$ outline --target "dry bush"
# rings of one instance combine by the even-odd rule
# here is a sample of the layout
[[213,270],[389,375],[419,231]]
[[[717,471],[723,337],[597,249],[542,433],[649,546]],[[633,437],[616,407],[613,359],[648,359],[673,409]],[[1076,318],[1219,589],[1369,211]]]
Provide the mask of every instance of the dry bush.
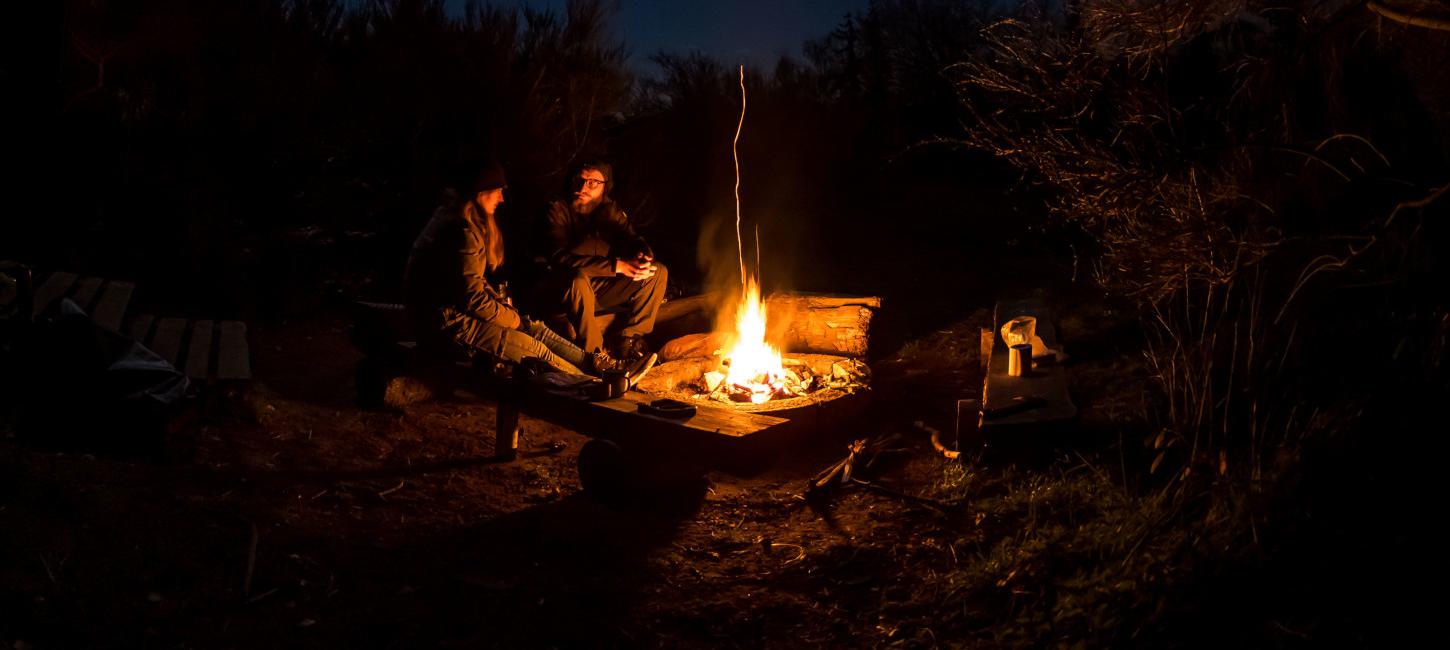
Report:
[[[1433,178],[1444,170],[1444,153],[1412,144],[1433,120],[1412,123],[1373,116],[1379,105],[1416,90],[1392,85],[1406,73],[1387,52],[1401,44],[1399,37],[1367,34],[1370,14],[1354,4],[1301,2],[1285,7],[1236,0],[1147,2],[1103,0],[1077,3],[1064,13],[1003,20],[982,30],[985,52],[948,70],[970,115],[962,142],[995,154],[1023,171],[1049,193],[1050,207],[1062,220],[1084,230],[1098,246],[1096,274],[1103,285],[1141,301],[1149,335],[1148,357],[1163,387],[1162,430],[1148,442],[1157,452],[1152,468],[1181,478],[1240,470],[1256,479],[1308,432],[1336,419],[1329,412],[1352,405],[1318,378],[1333,341],[1306,341],[1304,331],[1333,326],[1355,333],[1405,325],[1374,320],[1385,313],[1334,313],[1335,290],[1352,283],[1403,276],[1425,243],[1416,239],[1419,212],[1409,225],[1386,215],[1430,206],[1438,190],[1406,178]],[[1343,71],[1373,70],[1374,81],[1348,77]],[[1361,94],[1377,87],[1385,96]]]

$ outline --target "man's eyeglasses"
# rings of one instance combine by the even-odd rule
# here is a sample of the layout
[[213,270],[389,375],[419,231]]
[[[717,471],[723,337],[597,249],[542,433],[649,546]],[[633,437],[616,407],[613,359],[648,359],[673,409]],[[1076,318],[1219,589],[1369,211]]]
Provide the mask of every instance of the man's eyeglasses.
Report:
[[575,178],[575,185],[580,187],[591,188],[599,187],[605,185],[606,181],[601,179],[583,178]]

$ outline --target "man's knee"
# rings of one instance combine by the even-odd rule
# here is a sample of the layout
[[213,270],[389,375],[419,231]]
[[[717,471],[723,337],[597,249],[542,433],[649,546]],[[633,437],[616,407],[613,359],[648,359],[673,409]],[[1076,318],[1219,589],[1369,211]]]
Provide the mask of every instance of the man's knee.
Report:
[[668,270],[666,266],[660,263],[655,263],[655,274],[646,282],[646,286],[642,288],[650,298],[651,302],[661,299],[664,295],[666,290],[668,279]]
[[556,280],[560,293],[555,293],[555,299],[569,312],[585,309],[591,312],[595,299],[595,293],[588,277],[578,270],[570,269],[559,272]]

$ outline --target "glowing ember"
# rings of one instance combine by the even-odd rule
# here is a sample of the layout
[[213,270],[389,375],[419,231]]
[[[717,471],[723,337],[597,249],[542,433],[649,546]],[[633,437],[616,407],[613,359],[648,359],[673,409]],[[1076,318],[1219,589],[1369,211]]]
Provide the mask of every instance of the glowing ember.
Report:
[[727,356],[729,366],[726,381],[732,386],[749,391],[751,402],[758,404],[766,402],[777,392],[785,392],[784,380],[786,375],[780,352],[765,342],[766,325],[764,307],[758,287],[753,279],[746,283],[742,299],[737,308],[736,339]]

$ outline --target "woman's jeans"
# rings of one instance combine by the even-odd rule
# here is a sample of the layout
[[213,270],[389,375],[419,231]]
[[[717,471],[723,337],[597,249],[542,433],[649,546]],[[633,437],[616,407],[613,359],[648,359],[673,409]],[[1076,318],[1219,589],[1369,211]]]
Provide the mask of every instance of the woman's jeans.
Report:
[[437,313],[441,318],[440,326],[423,330],[440,333],[449,342],[462,347],[470,353],[486,353],[501,361],[517,363],[527,358],[537,358],[562,371],[578,375],[588,374],[582,369],[592,365],[587,354],[576,346],[556,334],[540,321],[528,321],[524,331],[501,327],[455,310],[445,308]]

